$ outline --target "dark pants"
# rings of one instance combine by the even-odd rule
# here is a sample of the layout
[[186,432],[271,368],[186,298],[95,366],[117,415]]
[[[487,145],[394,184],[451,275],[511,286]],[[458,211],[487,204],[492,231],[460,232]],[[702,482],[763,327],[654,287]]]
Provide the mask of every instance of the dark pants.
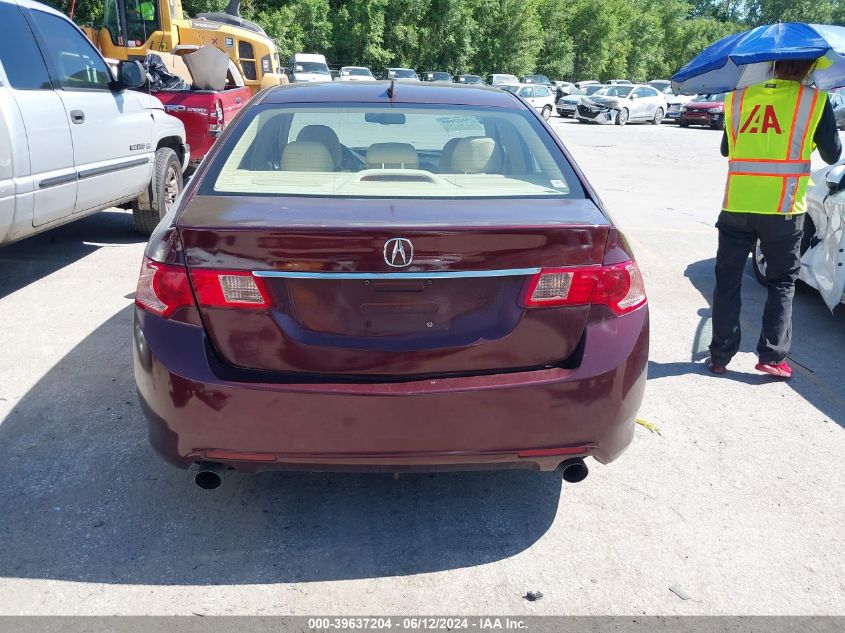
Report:
[[757,353],[761,363],[778,363],[784,360],[790,348],[792,325],[792,305],[795,284],[800,268],[800,245],[803,232],[804,213],[790,216],[723,212],[718,220],[719,239],[715,270],[716,282],[713,301],[713,337],[710,347],[711,357],[716,364],[726,365],[739,350],[741,335],[740,322],[742,277],[749,254],[753,250],[757,237],[761,242],[761,248],[765,260],[768,295],[763,314],[761,334],[757,346]]

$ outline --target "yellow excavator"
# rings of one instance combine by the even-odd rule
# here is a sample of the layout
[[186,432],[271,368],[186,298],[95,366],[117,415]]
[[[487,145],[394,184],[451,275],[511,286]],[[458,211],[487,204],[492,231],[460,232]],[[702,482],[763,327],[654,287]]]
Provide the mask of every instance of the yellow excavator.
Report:
[[166,53],[212,45],[226,53],[240,69],[245,84],[254,93],[266,87],[287,82],[287,77],[282,72],[279,56],[274,42],[260,26],[241,17],[239,9],[240,0],[230,0],[224,13],[202,13],[193,18],[185,18],[180,0],[104,0],[103,24],[98,26],[89,25],[82,28],[104,57],[117,60],[144,59],[148,52]]

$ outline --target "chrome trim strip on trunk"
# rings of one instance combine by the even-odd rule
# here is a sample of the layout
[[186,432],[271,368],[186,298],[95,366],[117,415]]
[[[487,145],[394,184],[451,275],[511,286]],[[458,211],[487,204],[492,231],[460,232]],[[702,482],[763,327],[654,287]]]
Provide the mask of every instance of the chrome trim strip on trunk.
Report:
[[346,273],[341,272],[283,271],[251,271],[255,277],[275,278],[304,279],[345,280],[373,280],[396,279],[404,280],[458,278],[504,277],[536,275],[540,272],[542,268],[531,268],[487,270],[471,271],[452,271],[363,273],[351,272]]

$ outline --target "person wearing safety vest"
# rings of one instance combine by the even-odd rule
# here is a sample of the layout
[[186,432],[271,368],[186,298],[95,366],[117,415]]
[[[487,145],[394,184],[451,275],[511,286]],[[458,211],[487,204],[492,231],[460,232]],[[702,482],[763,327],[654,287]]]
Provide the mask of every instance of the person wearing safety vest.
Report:
[[139,5],[139,12],[142,19],[146,22],[153,22],[155,19],[155,7],[154,3],[148,0],[143,0]]
[[715,374],[725,374],[727,365],[740,348],[741,283],[748,256],[759,239],[766,266],[767,299],[762,317],[762,331],[757,344],[758,371],[782,378],[790,378],[793,370],[785,360],[790,348],[794,289],[800,267],[800,248],[807,205],[806,196],[811,174],[811,156],[816,147],[827,164],[833,164],[839,159],[842,149],[833,111],[825,92],[806,85],[805,80],[814,67],[814,60],[789,60],[775,63],[774,79],[732,92],[725,100],[725,131],[722,142],[722,154],[729,158],[728,174],[722,211],[716,225],[719,237],[715,269],[716,282],[712,307],[713,330],[708,369]]

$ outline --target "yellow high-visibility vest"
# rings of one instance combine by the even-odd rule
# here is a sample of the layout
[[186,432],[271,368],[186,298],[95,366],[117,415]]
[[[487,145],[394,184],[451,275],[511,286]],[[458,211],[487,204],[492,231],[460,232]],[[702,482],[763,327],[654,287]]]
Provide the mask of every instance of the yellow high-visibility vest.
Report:
[[733,92],[725,100],[725,119],[729,150],[729,168],[723,208],[727,211],[763,214],[796,214],[806,212],[806,195],[811,173],[811,156],[815,146],[813,138],[822,115],[827,98],[827,93],[794,81],[774,79]]
[[153,3],[149,1],[145,1],[140,3],[140,12],[141,16],[144,21],[151,22],[155,20],[155,8]]

